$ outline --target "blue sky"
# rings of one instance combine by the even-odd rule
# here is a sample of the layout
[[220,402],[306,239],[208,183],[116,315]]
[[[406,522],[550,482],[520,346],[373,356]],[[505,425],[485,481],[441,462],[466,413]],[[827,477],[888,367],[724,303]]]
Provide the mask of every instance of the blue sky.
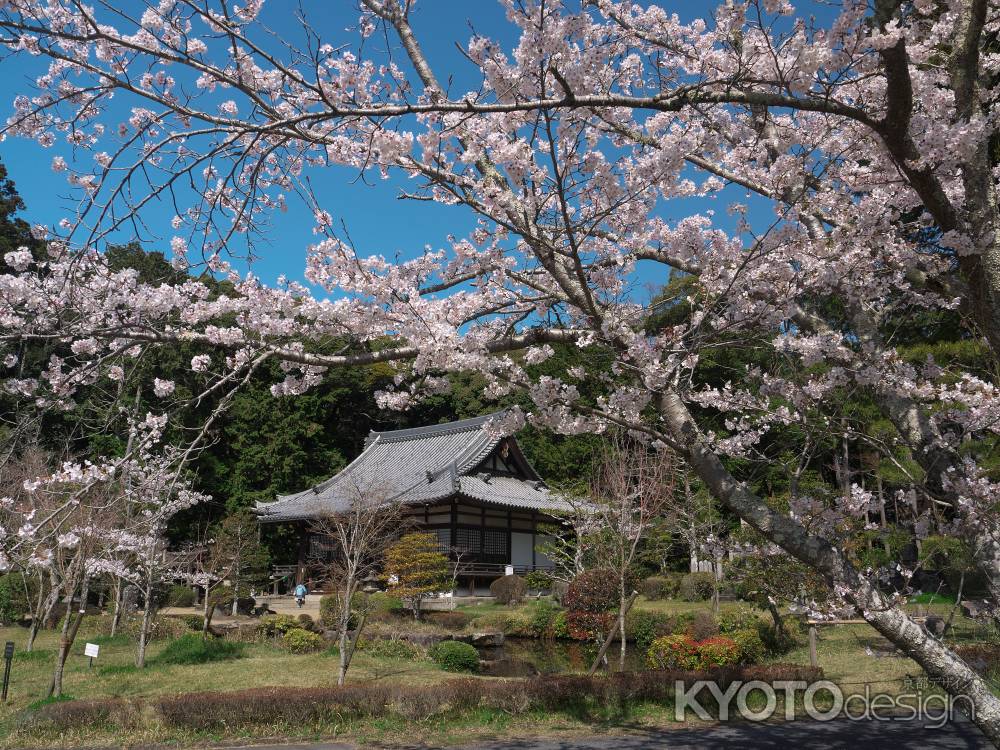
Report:
[[[343,220],[361,254],[381,253],[386,256],[412,257],[428,246],[442,248],[449,234],[465,236],[475,224],[469,210],[424,202],[403,201],[396,198],[407,180],[396,177],[387,181],[372,173],[361,180],[356,172],[339,166],[311,172],[310,180],[324,208],[332,214],[338,226]],[[475,70],[455,49],[455,42],[464,45],[472,34],[470,26],[510,47],[517,41],[514,28],[505,18],[502,6],[489,0],[420,0],[412,17],[413,26],[440,78],[453,73],[455,90],[463,91],[476,86]],[[0,144],[0,154],[28,207],[26,219],[51,225],[73,212],[65,175],[52,172],[50,166],[53,156],[61,155],[71,162],[72,154],[61,140],[49,150],[24,139],[9,139]],[[301,280],[307,244],[314,242],[312,212],[293,199],[288,213],[275,215],[265,241],[270,244],[252,270],[269,283],[281,275]],[[310,19],[330,44],[356,43],[356,35],[346,30],[355,24],[358,14],[351,0],[327,0],[321,3],[305,3]],[[0,107],[10,115],[14,95],[31,92],[31,83],[45,61],[16,55],[1,62]],[[723,197],[673,202],[664,208],[664,216],[671,220],[713,208],[722,227],[730,224],[724,209],[730,200],[747,201],[743,191],[727,191]],[[302,33],[292,14],[298,4],[283,0],[268,0],[261,20],[281,35],[296,40]],[[174,212],[171,206],[152,206],[145,217],[163,240],[148,243],[146,248],[167,251],[171,232],[168,223]],[[661,3],[686,20],[708,13],[715,4],[680,0],[665,0]],[[831,10],[820,5],[808,8],[830,17]],[[639,283],[662,283],[665,279],[650,277]],[[132,238],[125,231],[118,236],[124,241]],[[767,210],[759,205],[753,213]]]

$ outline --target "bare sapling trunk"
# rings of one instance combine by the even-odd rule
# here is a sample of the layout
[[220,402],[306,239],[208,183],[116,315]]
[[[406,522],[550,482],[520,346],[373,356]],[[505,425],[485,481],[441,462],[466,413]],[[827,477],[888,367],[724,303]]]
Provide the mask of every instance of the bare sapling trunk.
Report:
[[113,638],[116,634],[122,617],[124,592],[123,580],[120,576],[116,576],[115,581],[113,609],[110,630],[110,634]]
[[627,646],[626,625],[627,599],[623,590],[620,597],[620,603],[618,615],[618,629],[620,641],[619,660],[619,671],[623,672],[625,668],[626,650]]
[[[617,634],[617,627],[611,627],[609,633],[601,645],[588,673],[588,676],[593,676],[602,663],[606,663],[606,654],[614,638]],[[620,621],[624,620],[625,617],[639,595],[638,591],[633,591],[621,608],[619,614]]]
[[235,618],[238,613],[238,600],[239,584],[239,580],[237,577],[233,582],[233,598],[231,606],[231,616]]
[[961,571],[959,584],[957,590],[955,601],[943,629],[942,636],[948,635],[951,631],[956,613],[961,605],[961,600],[963,593],[966,571]]
[[73,590],[68,593],[66,616],[63,623],[57,657],[49,692],[49,697],[58,697],[62,695],[62,685],[66,661],[86,613],[87,599],[89,592],[89,581],[85,576],[80,593],[80,607],[74,618],[72,608]]
[[144,602],[142,619],[140,629],[138,646],[136,658],[136,666],[144,669],[147,646],[153,611],[153,580],[152,571],[150,570],[147,576],[146,583],[144,590]]
[[40,629],[44,627],[50,618],[59,598],[59,587],[54,583],[46,594],[40,578],[39,596],[33,610],[25,649],[29,652],[33,650],[34,642]]
[[341,608],[339,620],[339,660],[338,685],[344,684],[352,655],[348,649],[349,630],[352,611],[352,603],[354,584],[352,572],[350,568],[341,593]]
[[207,583],[204,588],[202,637],[207,638],[209,634],[212,617],[214,613],[214,608],[211,603],[211,588]]

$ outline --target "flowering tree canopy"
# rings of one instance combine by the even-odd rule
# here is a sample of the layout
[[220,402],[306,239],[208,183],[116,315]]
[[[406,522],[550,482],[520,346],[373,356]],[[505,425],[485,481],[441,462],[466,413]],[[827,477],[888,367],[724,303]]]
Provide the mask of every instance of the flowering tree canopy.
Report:
[[[304,16],[306,45],[277,41],[260,19],[262,0],[209,4],[164,0],[136,12],[61,0],[10,0],[0,11],[0,35],[9,49],[49,61],[33,92],[17,98],[4,135],[72,144],[77,158],[51,162],[77,192],[77,211],[56,227],[36,228],[47,252],[11,251],[0,279],[0,341],[5,344],[6,388],[27,409],[68,409],[82,389],[121,381],[144,349],[189,342],[206,346],[190,363],[206,384],[197,399],[225,398],[267,359],[281,360],[286,376],[273,391],[300,394],[334,366],[396,362],[396,389],[380,394],[383,404],[401,408],[446,386],[447,373],[473,370],[487,380],[489,397],[522,389],[534,405],[495,427],[509,431],[525,419],[563,433],[601,431],[613,423],[677,452],[725,507],[812,568],[930,673],[959,678],[986,733],[1000,741],[1000,704],[982,681],[906,616],[876,576],[853,560],[843,536],[865,522],[873,494],[858,484],[800,496],[785,510],[752,493],[729,459],[757,458],[769,433],[792,425],[803,437],[803,451],[831,430],[831,395],[846,388],[870,392],[894,433],[867,446],[894,461],[901,445],[911,458],[919,524],[963,538],[1000,601],[1000,538],[997,479],[986,471],[977,445],[1000,430],[997,384],[957,362],[911,362],[893,338],[898,325],[931,314],[955,315],[967,340],[1000,352],[1000,215],[997,202],[997,98],[1000,10],[991,0],[845,0],[827,25],[798,14],[787,0],[728,1],[706,19],[685,23],[661,7],[606,0],[503,3],[519,38],[513,46],[476,33],[461,48],[478,81],[473,89],[452,92],[410,25],[414,2],[363,0],[353,44]],[[308,182],[310,171],[334,165],[411,179],[403,198],[455,205],[477,216],[476,230],[405,262],[358,252]],[[195,278],[154,286],[107,265],[98,245],[164,203],[174,207],[172,249],[177,268],[209,271],[230,281],[223,291]],[[238,269],[273,215],[293,199],[307,201],[316,219],[304,284],[267,285]],[[580,372],[533,378],[528,370],[561,345],[606,349],[615,357],[605,397],[583,399]],[[705,354],[729,347],[755,347],[781,366],[748,367],[721,388],[697,377]],[[638,270],[692,282],[666,325],[635,294]],[[712,195],[729,199],[727,219],[706,211],[670,221],[663,206]],[[18,375],[18,347],[31,342],[56,346],[40,378]],[[179,405],[171,381],[152,385],[167,414]]]

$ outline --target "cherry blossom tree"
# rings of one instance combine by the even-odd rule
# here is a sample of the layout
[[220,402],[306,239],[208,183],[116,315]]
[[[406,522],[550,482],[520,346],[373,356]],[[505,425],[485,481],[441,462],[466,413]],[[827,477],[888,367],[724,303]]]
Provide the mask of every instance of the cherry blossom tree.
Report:
[[[151,580],[149,552],[161,542],[167,521],[177,512],[205,499],[190,490],[179,474],[176,450],[165,450],[159,445],[163,421],[149,416],[143,423],[133,426],[134,450],[125,456],[102,463],[65,461],[55,468],[33,462],[34,473],[25,476],[13,496],[0,499],[0,516],[3,520],[3,532],[0,536],[0,561],[5,569],[35,572],[50,583],[47,594],[37,602],[33,614],[31,640],[62,599],[65,604],[50,694],[61,695],[64,665],[86,614],[92,581],[110,575],[139,584]],[[148,587],[139,650],[141,662],[148,633],[151,595]]]
[[[64,0],[11,0],[0,11],[0,41],[17,54],[48,60],[32,94],[18,97],[3,134],[72,145],[76,159],[52,159],[78,197],[77,211],[56,227],[36,228],[49,253],[7,252],[0,282],[0,342],[7,343],[5,389],[28,409],[68,409],[79,390],[106,380],[120,382],[143,351],[184,341],[213,348],[190,363],[206,384],[201,398],[227,398],[264,360],[280,359],[286,374],[275,393],[300,394],[338,365],[392,363],[399,376],[381,404],[401,408],[443,388],[451,371],[477,371],[488,381],[487,397],[523,390],[532,406],[495,426],[510,431],[526,420],[567,434],[623,427],[677,453],[722,506],[810,568],[933,677],[944,678],[975,705],[975,722],[1000,743],[1000,702],[963,660],[923,631],[852,555],[840,532],[868,515],[873,495],[861,486],[801,499],[813,520],[756,494],[737,468],[779,427],[829,431],[831,394],[846,385],[870,391],[895,433],[889,443],[854,435],[888,460],[903,445],[917,465],[912,481],[941,531],[967,542],[996,602],[1000,600],[999,484],[969,447],[1000,430],[997,384],[955,362],[910,363],[894,343],[893,326],[928,310],[960,315],[966,336],[1000,352],[1000,214],[997,202],[997,8],[986,0],[846,0],[825,26],[799,13],[785,0],[726,2],[706,18],[686,23],[662,8],[607,0],[504,3],[518,42],[511,47],[476,32],[462,49],[478,84],[453,92],[411,25],[414,2],[363,0],[353,48],[319,20],[303,15],[305,45],[276,41],[260,18],[262,0],[212,5],[166,0],[137,12]],[[412,178],[402,198],[447,204],[477,216],[476,230],[408,261],[394,261],[356,249],[309,185],[312,170],[335,166]],[[198,280],[152,286],[107,265],[96,248],[123,227],[148,234],[144,220],[159,205],[176,205],[171,246],[176,264],[228,277],[232,290],[216,294]],[[271,288],[232,264],[258,252],[256,239],[294,195],[307,201],[316,219],[305,277],[316,290],[291,281]],[[551,357],[555,345],[601,348],[615,357],[607,397],[582,398],[579,370],[533,378],[525,367]],[[692,277],[687,317],[655,330],[635,291],[642,268]],[[751,346],[768,350],[783,368],[749,367],[723,386],[708,386],[697,377],[700,358],[722,347]],[[60,344],[40,377],[18,374],[16,343]],[[727,199],[729,217],[690,210],[690,198]],[[178,406],[172,381],[152,383],[167,412]],[[321,345],[336,340],[347,344],[332,355]]]

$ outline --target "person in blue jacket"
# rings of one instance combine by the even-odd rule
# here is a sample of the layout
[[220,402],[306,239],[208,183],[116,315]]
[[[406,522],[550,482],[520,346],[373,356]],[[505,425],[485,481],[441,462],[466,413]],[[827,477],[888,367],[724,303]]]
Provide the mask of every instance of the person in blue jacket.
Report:
[[294,594],[297,605],[300,609],[304,604],[305,598],[308,592],[308,590],[304,583],[299,583],[294,590]]

